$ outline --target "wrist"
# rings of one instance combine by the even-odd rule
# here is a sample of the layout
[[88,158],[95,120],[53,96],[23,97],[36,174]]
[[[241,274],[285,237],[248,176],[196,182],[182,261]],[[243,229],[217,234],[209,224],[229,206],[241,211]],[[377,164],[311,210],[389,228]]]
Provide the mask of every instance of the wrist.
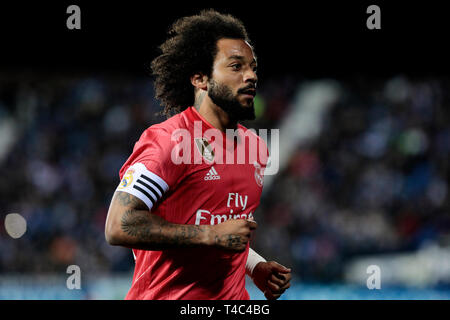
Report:
[[200,229],[203,235],[202,244],[208,246],[214,246],[215,244],[215,237],[214,226],[203,225],[198,227],[202,228]]
[[250,278],[254,279],[255,275],[258,273],[258,269],[263,268],[262,263],[266,263],[263,261],[261,261],[257,263],[251,271],[250,270],[246,271],[249,273],[247,273],[250,277]]
[[250,247],[246,265],[246,273],[250,276],[252,277],[254,271],[258,264],[259,264],[262,262],[267,262],[266,260],[252,249]]

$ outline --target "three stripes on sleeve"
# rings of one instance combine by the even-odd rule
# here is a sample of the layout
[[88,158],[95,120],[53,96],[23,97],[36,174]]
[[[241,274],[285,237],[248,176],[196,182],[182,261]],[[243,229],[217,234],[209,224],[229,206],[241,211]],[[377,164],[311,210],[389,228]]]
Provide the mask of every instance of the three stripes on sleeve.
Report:
[[161,178],[147,169],[143,163],[135,163],[134,165],[130,166],[124,175],[116,191],[121,191],[129,193],[135,196],[144,202],[148,206],[149,210],[160,200],[169,187],[165,181]]

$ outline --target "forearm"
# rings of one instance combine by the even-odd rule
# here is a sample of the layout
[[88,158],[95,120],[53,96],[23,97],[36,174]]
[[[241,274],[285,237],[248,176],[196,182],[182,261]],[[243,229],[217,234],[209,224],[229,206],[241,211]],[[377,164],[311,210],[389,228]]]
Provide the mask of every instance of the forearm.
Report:
[[210,231],[207,226],[173,224],[156,215],[151,213],[145,206],[141,206],[130,203],[137,200],[125,192],[116,192],[113,199],[108,215],[105,232],[106,238],[110,244],[123,246],[131,248],[147,250],[161,250],[169,248],[192,247],[206,245],[210,245],[211,239]]
[[161,250],[169,248],[192,247],[197,246],[208,245],[208,231],[206,226],[188,225],[174,224],[168,222],[162,218],[147,211],[137,210],[126,210],[122,216],[121,222],[122,240],[121,245],[137,249],[152,250]]
[[223,249],[237,251],[243,251],[246,247],[252,231],[256,228],[256,222],[245,219],[231,219],[216,225],[195,225],[175,224],[169,222],[157,215],[151,213],[148,208],[140,199],[126,192],[116,191],[111,202],[107,217],[105,229],[105,236],[108,243],[112,245],[118,245],[137,249],[150,250],[162,250],[170,248],[177,248],[203,246],[211,246]]

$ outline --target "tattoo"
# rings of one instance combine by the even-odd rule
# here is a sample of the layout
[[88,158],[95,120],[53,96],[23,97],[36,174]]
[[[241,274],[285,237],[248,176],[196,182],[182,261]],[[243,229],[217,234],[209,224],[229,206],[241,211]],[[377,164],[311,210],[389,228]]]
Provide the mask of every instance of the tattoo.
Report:
[[227,245],[229,248],[233,248],[237,247],[241,245],[241,240],[240,236],[232,235],[228,235],[227,240]]
[[[157,250],[172,247],[178,247],[182,246],[186,247],[193,246],[200,243],[201,236],[204,231],[204,227],[193,225],[184,225],[172,224],[160,217],[151,213],[147,210],[140,210],[132,207],[125,210],[121,218],[121,230],[130,237],[134,238],[134,242],[140,244],[150,250]],[[140,200],[135,197],[124,192],[117,196],[120,205],[128,206],[140,203],[135,200]]]
[[120,204],[127,207],[130,206],[136,209],[139,209],[144,210],[148,207],[144,204],[145,203],[136,197],[126,192],[122,192],[118,191],[117,193],[116,191],[116,196]]
[[191,244],[193,239],[194,239],[198,236],[200,232],[204,232],[205,231],[198,226],[196,226],[190,225],[192,226],[182,225],[177,225],[173,227],[174,229],[174,234],[173,241],[172,243],[176,245],[187,245]]
[[200,105],[201,105],[205,97],[206,93],[206,91],[201,91],[195,99],[194,106],[198,112],[199,108],[200,110]]
[[[124,234],[128,235],[127,245],[134,248],[148,250],[163,250],[168,248],[187,247],[191,247],[201,245],[205,236],[206,226],[176,224],[170,223],[161,217],[150,212],[144,202],[138,198],[126,192],[118,192],[115,193],[116,204],[122,208],[120,209],[123,213],[120,219],[120,227]],[[233,234],[227,234],[223,235],[215,235],[214,242],[216,246],[233,250],[244,250],[246,243],[245,239],[239,235]]]
[[243,244],[240,236],[236,235],[228,234],[229,235],[224,235],[220,237],[216,235],[215,238],[215,244],[217,245],[226,247],[232,249],[237,249],[241,248]]
[[140,239],[150,238],[149,228],[145,228],[149,221],[145,216],[142,211],[132,210],[134,209],[126,210],[121,219],[121,227],[124,232],[133,237]]

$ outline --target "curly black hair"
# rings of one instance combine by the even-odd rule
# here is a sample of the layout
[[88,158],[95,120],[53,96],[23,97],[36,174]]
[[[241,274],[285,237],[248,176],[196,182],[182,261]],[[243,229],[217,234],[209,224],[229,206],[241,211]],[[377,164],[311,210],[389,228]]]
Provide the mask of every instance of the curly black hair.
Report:
[[212,9],[202,11],[197,15],[183,17],[174,22],[168,33],[168,38],[159,48],[163,52],[151,62],[152,73],[155,78],[154,82],[156,98],[159,99],[164,109],[161,113],[169,117],[184,110],[188,107],[193,105],[195,100],[194,89],[190,81],[191,76],[195,74],[203,74],[211,77],[214,59],[217,53],[217,41],[224,38],[237,39],[242,39],[250,43],[246,29],[240,20],[231,15],[220,13]]

